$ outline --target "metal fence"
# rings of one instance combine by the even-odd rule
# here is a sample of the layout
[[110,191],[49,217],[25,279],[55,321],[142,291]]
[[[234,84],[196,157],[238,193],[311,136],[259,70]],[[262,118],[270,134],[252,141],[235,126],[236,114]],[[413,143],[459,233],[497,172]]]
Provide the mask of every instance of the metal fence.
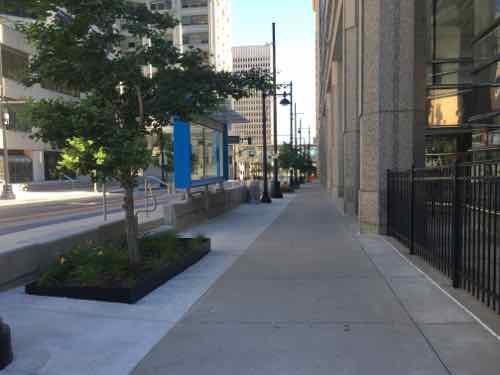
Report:
[[460,163],[445,167],[416,169],[400,172],[388,171],[387,209],[388,215],[388,234],[398,239],[410,249],[410,253],[418,255],[452,279],[454,288],[463,288],[494,310],[500,313],[500,162]]

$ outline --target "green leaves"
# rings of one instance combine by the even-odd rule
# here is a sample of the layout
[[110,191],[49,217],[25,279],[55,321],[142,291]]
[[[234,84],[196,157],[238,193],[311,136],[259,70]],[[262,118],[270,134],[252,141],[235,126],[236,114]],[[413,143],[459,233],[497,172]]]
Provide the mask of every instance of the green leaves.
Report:
[[200,50],[189,49],[181,53],[166,37],[168,30],[178,23],[169,15],[152,12],[144,5],[125,0],[19,0],[34,16],[34,21],[18,26],[37,51],[31,61],[25,81],[28,86],[46,81],[57,87],[70,88],[82,93],[80,100],[43,100],[29,104],[27,114],[35,130],[34,137],[51,143],[63,152],[61,166],[96,178],[115,177],[126,190],[125,207],[127,214],[128,239],[130,258],[134,258],[136,244],[135,237],[133,188],[139,171],[151,165],[152,150],[147,149],[146,136],[155,135],[177,115],[187,121],[219,110],[224,101],[231,97],[237,99],[251,95],[255,90],[268,91],[272,88],[269,73],[255,70],[243,73],[218,72],[206,62],[208,57]]

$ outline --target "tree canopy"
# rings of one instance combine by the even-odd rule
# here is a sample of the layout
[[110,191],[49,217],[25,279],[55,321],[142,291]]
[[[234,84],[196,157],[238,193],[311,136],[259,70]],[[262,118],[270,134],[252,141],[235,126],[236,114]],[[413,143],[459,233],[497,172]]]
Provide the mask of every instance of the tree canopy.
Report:
[[127,237],[132,258],[137,257],[137,250],[133,192],[138,171],[148,167],[151,161],[151,151],[146,148],[146,134],[156,134],[176,116],[189,120],[217,111],[228,98],[239,99],[249,95],[255,90],[267,90],[271,87],[269,74],[258,71],[242,73],[218,72],[209,64],[207,55],[196,49],[187,49],[181,53],[166,37],[168,31],[178,23],[170,14],[152,12],[144,5],[125,0],[16,0],[18,5],[22,3],[34,18],[33,22],[25,22],[18,26],[37,51],[31,60],[25,84],[29,86],[48,81],[59,87],[69,88],[81,94],[79,98],[49,99],[30,103],[28,113],[36,130],[34,136],[51,143],[61,149],[85,146],[89,153],[99,158],[90,163],[88,158],[72,159],[86,161],[85,169],[92,164],[103,175],[116,178],[126,191]]

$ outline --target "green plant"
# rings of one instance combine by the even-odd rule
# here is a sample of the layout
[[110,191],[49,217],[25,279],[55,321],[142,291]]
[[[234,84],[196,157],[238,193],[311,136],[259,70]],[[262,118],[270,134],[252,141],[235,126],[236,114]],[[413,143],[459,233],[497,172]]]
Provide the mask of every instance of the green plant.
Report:
[[129,264],[126,247],[115,244],[96,245],[91,242],[75,248],[56,259],[38,281],[38,285],[46,287],[66,285],[71,286],[104,287],[131,287],[147,273],[159,271],[167,266],[178,264],[182,261],[183,257],[188,256],[191,252],[199,250],[206,239],[202,236],[198,236],[191,241],[187,247],[179,246],[179,240],[175,230],[141,239],[139,243],[141,254],[141,262],[137,264]]
[[[146,136],[155,135],[176,116],[188,121],[219,110],[227,98],[239,99],[250,95],[254,89],[261,90],[270,88],[270,78],[268,73],[257,71],[239,73],[219,72],[207,63],[203,52],[195,49],[178,50],[165,36],[178,22],[168,13],[151,12],[146,5],[127,0],[10,0],[11,7],[21,5],[34,16],[33,22],[23,23],[19,27],[35,50],[24,83],[29,86],[49,81],[57,87],[65,87],[86,95],[78,101],[64,101],[56,98],[29,103],[31,124],[36,129],[34,137],[53,144],[58,149],[67,150],[68,161],[75,169],[92,171],[98,176],[113,177],[120,182],[124,190],[125,227],[128,256],[131,264],[139,264],[141,260],[134,202],[134,189],[139,171],[151,165],[152,155],[146,144]],[[83,147],[82,157],[75,157],[75,140]],[[144,66],[153,66],[154,74],[144,74]]]

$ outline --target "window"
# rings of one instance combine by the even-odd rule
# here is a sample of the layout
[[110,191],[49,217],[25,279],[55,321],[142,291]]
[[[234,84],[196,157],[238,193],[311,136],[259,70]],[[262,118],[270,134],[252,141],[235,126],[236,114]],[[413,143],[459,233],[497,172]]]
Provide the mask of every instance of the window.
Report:
[[193,25],[207,25],[208,23],[208,15],[193,15],[191,16],[183,16],[182,19],[182,23],[184,26]]
[[500,15],[500,0],[475,0],[476,4],[474,11],[475,25],[475,34],[480,35],[488,30],[499,19]]
[[432,133],[427,143],[426,154],[428,164],[445,164],[454,158],[461,157],[461,153],[472,151],[471,160],[485,160],[495,155],[498,157],[500,130],[494,129],[497,124],[500,129],[500,0],[428,0],[427,2],[430,55],[428,70],[428,128],[463,128],[445,137]]
[[472,41],[474,37],[473,20],[473,6],[474,2],[470,0],[434,0],[433,5],[433,26],[434,60],[443,59],[456,59],[472,57]]
[[188,45],[207,44],[208,44],[209,40],[209,36],[208,32],[201,32],[203,33],[198,33],[184,34],[183,37],[183,43]]
[[[10,179],[12,183],[16,183],[29,182],[33,180],[33,163],[31,159],[23,154],[21,151],[9,151],[8,159],[9,161],[9,165]],[[5,174],[4,173],[3,152],[0,156],[0,178],[4,179]]]
[[3,73],[4,77],[14,80],[18,82],[22,81],[27,71],[29,63],[29,54],[6,46],[4,45],[0,45],[2,55]]
[[12,0],[8,1],[4,0],[0,0],[0,13],[3,14],[19,17],[32,18],[34,18],[34,13],[26,9],[26,6],[14,4]]
[[191,125],[191,177],[193,181],[216,177],[221,177],[223,172],[223,158],[222,153],[223,149],[223,136],[221,131],[216,130],[198,125]]
[[182,8],[189,8],[204,7],[208,6],[208,0],[182,0]]
[[170,0],[163,0],[165,1],[161,1],[150,3],[150,7],[151,11],[161,11],[168,10],[172,8],[172,1]]

